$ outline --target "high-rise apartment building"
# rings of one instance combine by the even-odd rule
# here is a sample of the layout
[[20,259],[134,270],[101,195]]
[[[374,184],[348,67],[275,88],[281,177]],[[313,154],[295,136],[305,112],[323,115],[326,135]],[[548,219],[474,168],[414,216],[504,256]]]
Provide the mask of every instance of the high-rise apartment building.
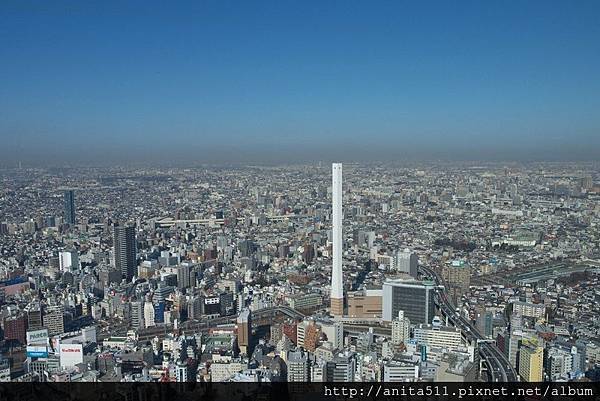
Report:
[[127,225],[125,226],[119,225],[115,225],[113,231],[113,241],[114,263],[116,269],[120,271],[123,277],[129,280],[136,274],[137,261],[136,257],[136,240],[135,227]]
[[73,190],[66,190],[64,193],[64,213],[65,223],[71,225],[75,225],[75,198]]
[[399,251],[395,254],[393,258],[393,262],[394,270],[404,273],[408,274],[413,277],[417,279],[418,269],[418,258],[416,254],[407,249],[403,251]]
[[442,270],[442,277],[445,282],[447,291],[450,298],[455,305],[458,305],[462,296],[468,293],[470,285],[470,268],[468,264],[463,261],[453,261],[448,265],[444,266]]
[[404,316],[404,311],[398,311],[398,316],[392,320],[392,338],[391,340],[392,344],[397,345],[403,343],[410,338],[410,320]]
[[538,345],[536,341],[524,341],[519,350],[519,374],[524,382],[539,382],[543,381],[543,359],[544,351],[542,347]]

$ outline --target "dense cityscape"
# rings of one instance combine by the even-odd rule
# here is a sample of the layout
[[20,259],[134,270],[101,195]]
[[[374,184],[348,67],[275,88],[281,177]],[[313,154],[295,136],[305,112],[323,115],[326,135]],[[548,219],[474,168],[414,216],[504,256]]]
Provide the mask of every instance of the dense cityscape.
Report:
[[600,381],[600,201],[600,169],[597,163],[496,163],[332,164],[323,162],[308,165],[165,168],[36,168],[24,166],[0,169],[0,382],[485,382]]

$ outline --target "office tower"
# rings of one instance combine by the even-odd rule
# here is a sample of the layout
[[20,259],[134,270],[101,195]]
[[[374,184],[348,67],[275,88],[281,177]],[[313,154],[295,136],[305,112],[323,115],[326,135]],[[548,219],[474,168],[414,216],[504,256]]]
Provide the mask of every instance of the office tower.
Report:
[[541,382],[543,379],[543,348],[538,345],[536,341],[524,341],[519,350],[519,374],[524,382]]
[[115,225],[113,232],[113,240],[114,262],[115,268],[120,271],[123,278],[130,280],[135,274],[137,262],[136,257],[136,243],[135,226],[125,226]]
[[39,302],[30,303],[26,309],[28,324],[28,330],[38,330],[43,327],[42,314],[42,310]]
[[382,303],[383,309],[383,320],[390,322],[397,316],[400,310],[404,311],[404,316],[409,319],[412,324],[430,324],[434,316],[434,295],[435,283],[427,281],[405,280],[390,280],[383,283],[383,299]]
[[146,301],[144,304],[144,314],[143,312],[145,325],[146,328],[155,326],[155,309],[154,305],[150,302]]
[[417,277],[418,265],[418,258],[416,254],[407,249],[403,251],[398,251],[394,257],[394,267],[396,271],[408,274],[415,278]]
[[404,316],[404,311],[398,311],[398,315],[392,322],[392,344],[397,345],[403,343],[410,338],[410,320]]
[[342,190],[342,163],[334,163],[332,166],[332,196],[333,218],[332,236],[333,248],[333,259],[331,289],[331,313],[335,316],[343,316],[343,287],[342,264]]
[[240,256],[243,257],[250,257],[256,250],[256,245],[253,241],[249,240],[243,240],[239,242],[238,247],[240,252]]
[[177,278],[177,284],[178,288],[182,289],[187,288],[191,286],[191,273],[192,265],[186,263],[182,263],[182,264],[178,266],[176,270]]
[[286,356],[287,372],[287,382],[309,382],[309,357],[308,353],[301,349],[294,351],[288,351]]
[[65,223],[71,225],[75,225],[75,205],[74,190],[66,190],[64,193],[64,213]]
[[43,219],[43,223],[44,227],[56,227],[56,220],[54,216],[45,216]]
[[310,365],[310,381],[313,382],[324,382],[326,378],[325,379],[326,373],[326,362],[324,361],[317,360],[317,361]]
[[59,335],[64,333],[64,307],[56,305],[58,306],[49,306],[43,318],[44,327],[48,329],[49,336]]
[[325,376],[324,381],[333,382],[354,382],[354,373],[356,369],[356,359],[354,354],[343,354],[335,357],[333,360],[326,363]]
[[247,354],[249,353],[250,349],[252,331],[251,324],[251,313],[249,309],[245,309],[241,311],[237,319],[237,325],[238,345],[242,353]]
[[278,254],[279,258],[287,258],[290,252],[290,246],[287,244],[280,244],[278,248]]
[[75,250],[69,250],[65,251],[59,252],[59,265],[62,272],[79,270],[79,261],[78,252]]
[[202,298],[198,296],[193,296],[189,298],[188,303],[188,318],[189,320],[200,319],[202,314]]
[[131,324],[132,328],[137,329],[141,329],[145,327],[145,323],[144,314],[145,309],[142,302],[138,301],[134,301],[130,303],[131,307]]

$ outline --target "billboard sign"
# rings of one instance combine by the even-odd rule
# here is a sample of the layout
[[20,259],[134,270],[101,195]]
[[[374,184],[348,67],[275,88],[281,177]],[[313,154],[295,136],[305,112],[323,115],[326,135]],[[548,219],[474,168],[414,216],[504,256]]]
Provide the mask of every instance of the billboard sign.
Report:
[[49,339],[48,330],[46,329],[40,329],[42,330],[27,331],[26,335],[27,343],[28,345],[39,344],[46,344],[47,346]]
[[60,366],[63,367],[72,367],[79,363],[83,363],[83,344],[59,344]]
[[26,349],[26,355],[27,357],[36,358],[47,358],[48,356],[48,350],[47,346],[28,345]]

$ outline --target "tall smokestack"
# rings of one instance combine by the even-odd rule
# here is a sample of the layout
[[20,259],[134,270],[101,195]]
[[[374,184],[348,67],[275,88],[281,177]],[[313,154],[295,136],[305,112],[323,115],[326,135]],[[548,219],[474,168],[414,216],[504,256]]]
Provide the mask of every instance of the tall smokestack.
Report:
[[342,163],[332,163],[332,196],[333,218],[333,227],[332,231],[333,241],[333,259],[331,289],[331,314],[334,316],[343,316],[343,301],[344,297],[343,292],[342,263],[342,221],[343,217],[342,208]]

